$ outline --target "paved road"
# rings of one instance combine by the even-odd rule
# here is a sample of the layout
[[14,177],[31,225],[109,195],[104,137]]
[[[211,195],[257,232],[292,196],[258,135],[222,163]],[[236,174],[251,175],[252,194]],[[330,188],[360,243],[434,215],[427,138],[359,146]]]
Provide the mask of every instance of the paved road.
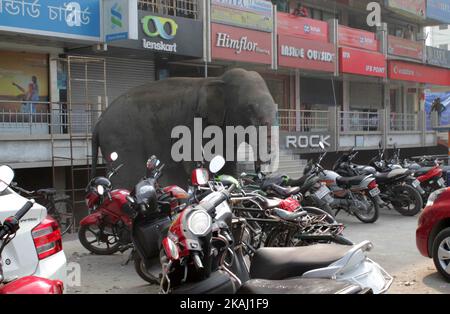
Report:
[[[347,225],[346,236],[356,242],[368,239],[374,243],[374,249],[369,254],[371,258],[380,264],[395,278],[394,283],[389,292],[394,293],[450,293],[450,284],[446,283],[436,272],[432,260],[422,257],[418,252],[415,245],[415,233],[417,222],[417,217],[404,217],[395,212],[382,211],[378,222],[370,225],[362,223],[344,213],[339,214],[338,219]],[[64,248],[69,261],[76,262],[81,265],[81,287],[68,287],[68,293],[155,293],[159,290],[157,286],[149,286],[135,274],[133,263],[124,266],[120,265],[126,260],[128,255],[119,253],[112,256],[98,256],[92,255],[80,245],[75,236],[70,235],[65,238]]]

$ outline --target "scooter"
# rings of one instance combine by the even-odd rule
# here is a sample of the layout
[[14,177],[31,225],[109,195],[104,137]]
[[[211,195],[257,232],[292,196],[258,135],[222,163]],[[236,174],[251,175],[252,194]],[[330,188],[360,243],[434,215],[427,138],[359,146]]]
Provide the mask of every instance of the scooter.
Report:
[[233,218],[229,206],[225,205],[236,185],[232,184],[228,190],[215,191],[197,205],[188,207],[178,215],[170,227],[168,235],[163,241],[164,250],[161,258],[163,277],[161,284],[161,293],[192,293],[196,294],[219,293],[244,293],[248,294],[275,293],[358,293],[365,292],[384,293],[392,283],[392,278],[377,264],[366,257],[364,252],[371,248],[371,243],[367,241],[353,247],[330,245],[317,245],[309,247],[287,248],[264,248],[258,250],[249,269],[242,251],[241,239],[245,225],[245,218],[238,218],[230,225],[226,222]]
[[[6,218],[2,225],[0,222],[0,294],[63,294],[63,282],[60,280],[52,280],[35,276],[25,276],[6,283],[3,271],[2,254],[5,248],[9,245],[16,235],[20,227],[20,222],[31,209],[35,203],[34,200],[27,200],[23,206],[12,216]],[[6,166],[2,166],[0,169],[0,193],[3,193],[7,189],[11,182],[14,175],[12,169]]]
[[[127,190],[123,189],[112,189],[111,179],[121,168],[123,164],[120,165],[110,170],[105,177],[96,177],[91,180],[86,188],[86,203],[91,213],[80,221],[80,228],[78,234],[80,242],[86,249],[95,254],[100,255],[110,255],[119,251],[123,252],[132,247],[130,231],[131,227],[131,218],[123,211],[123,207],[127,204],[127,196],[131,193]],[[114,162],[119,157],[117,153],[110,154],[110,161]]]

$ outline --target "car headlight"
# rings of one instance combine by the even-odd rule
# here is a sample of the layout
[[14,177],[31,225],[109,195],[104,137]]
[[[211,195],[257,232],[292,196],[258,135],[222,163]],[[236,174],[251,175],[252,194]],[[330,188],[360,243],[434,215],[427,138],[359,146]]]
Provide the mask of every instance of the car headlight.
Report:
[[197,236],[203,236],[207,234],[211,228],[212,222],[211,216],[204,210],[196,210],[189,216],[188,221],[188,228],[190,232]]
[[427,203],[425,207],[433,206],[434,203],[438,198],[441,194],[447,190],[447,188],[443,188],[438,190],[437,190],[430,194],[429,198],[428,199]]

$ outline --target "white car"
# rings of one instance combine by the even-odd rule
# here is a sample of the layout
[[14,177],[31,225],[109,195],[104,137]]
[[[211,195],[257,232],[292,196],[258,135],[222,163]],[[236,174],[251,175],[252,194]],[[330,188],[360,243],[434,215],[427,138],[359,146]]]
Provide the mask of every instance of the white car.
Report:
[[[20,228],[15,237],[5,248],[2,255],[3,274],[5,283],[22,277],[31,275],[54,280],[61,280],[64,284],[66,281],[66,257],[62,248],[62,239],[58,225],[55,220],[47,216],[47,212],[46,208],[39,204],[35,203],[28,213],[20,220]],[[8,188],[0,193],[0,222],[3,222],[6,218],[14,215],[28,200],[20,195]]]

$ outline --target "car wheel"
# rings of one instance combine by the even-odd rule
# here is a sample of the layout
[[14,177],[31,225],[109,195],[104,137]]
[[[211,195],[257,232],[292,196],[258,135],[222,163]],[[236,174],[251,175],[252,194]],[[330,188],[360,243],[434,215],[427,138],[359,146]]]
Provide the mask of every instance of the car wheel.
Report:
[[433,246],[432,255],[434,263],[436,267],[439,272],[446,280],[450,282],[450,228],[446,228],[438,234],[433,242]]

